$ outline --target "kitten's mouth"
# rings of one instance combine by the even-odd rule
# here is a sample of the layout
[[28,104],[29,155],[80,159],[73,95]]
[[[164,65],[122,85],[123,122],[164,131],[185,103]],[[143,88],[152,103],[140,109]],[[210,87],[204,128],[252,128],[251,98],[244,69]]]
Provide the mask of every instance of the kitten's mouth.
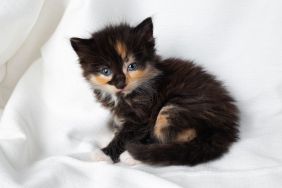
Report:
[[126,89],[124,88],[122,89],[117,89],[117,93],[122,93],[126,92]]
[[125,94],[129,91],[125,88],[121,89],[117,89],[117,94]]

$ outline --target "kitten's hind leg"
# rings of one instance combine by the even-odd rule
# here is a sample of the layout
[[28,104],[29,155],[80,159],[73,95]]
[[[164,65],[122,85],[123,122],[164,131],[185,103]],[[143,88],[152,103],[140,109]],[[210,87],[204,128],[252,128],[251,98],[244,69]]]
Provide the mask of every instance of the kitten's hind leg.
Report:
[[153,133],[156,139],[161,143],[182,142],[188,142],[192,140],[197,136],[197,132],[194,128],[189,126],[189,123],[186,109],[183,108],[176,105],[171,104],[163,106],[158,115],[155,123]]
[[125,164],[130,165],[134,165],[141,164],[141,161],[135,159],[130,155],[128,151],[123,152],[120,156],[120,161]]

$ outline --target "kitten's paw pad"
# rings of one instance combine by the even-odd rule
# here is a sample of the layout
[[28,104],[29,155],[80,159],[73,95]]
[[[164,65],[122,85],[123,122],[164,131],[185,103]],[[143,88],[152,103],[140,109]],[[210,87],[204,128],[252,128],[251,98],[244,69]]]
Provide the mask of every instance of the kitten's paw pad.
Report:
[[128,151],[123,152],[120,156],[120,161],[125,164],[133,166],[134,165],[141,164],[141,161],[139,161],[135,159],[130,155]]
[[96,151],[91,152],[91,153],[90,157],[92,161],[104,161],[109,163],[113,163],[111,159],[108,155],[104,154],[104,152],[99,149],[94,150]]

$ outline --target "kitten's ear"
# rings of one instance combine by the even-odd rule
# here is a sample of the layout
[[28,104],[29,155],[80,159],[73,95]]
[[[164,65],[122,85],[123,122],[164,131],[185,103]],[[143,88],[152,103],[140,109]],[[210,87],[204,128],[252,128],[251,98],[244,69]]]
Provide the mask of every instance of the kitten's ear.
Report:
[[152,18],[150,17],[148,17],[139,24],[134,28],[134,31],[140,33],[141,35],[144,39],[144,40],[148,41],[152,41],[154,40],[153,35],[153,25]]
[[84,39],[73,37],[75,38],[72,38],[70,39],[71,45],[75,52],[79,55],[84,52],[89,48],[90,40],[88,39]]

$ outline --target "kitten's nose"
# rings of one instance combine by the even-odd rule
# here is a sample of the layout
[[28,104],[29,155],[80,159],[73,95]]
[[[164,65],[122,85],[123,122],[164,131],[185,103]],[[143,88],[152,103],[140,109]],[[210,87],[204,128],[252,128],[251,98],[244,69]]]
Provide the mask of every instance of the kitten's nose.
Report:
[[125,76],[123,75],[119,75],[117,76],[116,77],[116,85],[115,83],[116,88],[121,89],[123,89],[126,85],[125,80]]
[[119,89],[123,89],[126,85],[124,81],[118,81],[120,82],[116,83],[116,88]]

